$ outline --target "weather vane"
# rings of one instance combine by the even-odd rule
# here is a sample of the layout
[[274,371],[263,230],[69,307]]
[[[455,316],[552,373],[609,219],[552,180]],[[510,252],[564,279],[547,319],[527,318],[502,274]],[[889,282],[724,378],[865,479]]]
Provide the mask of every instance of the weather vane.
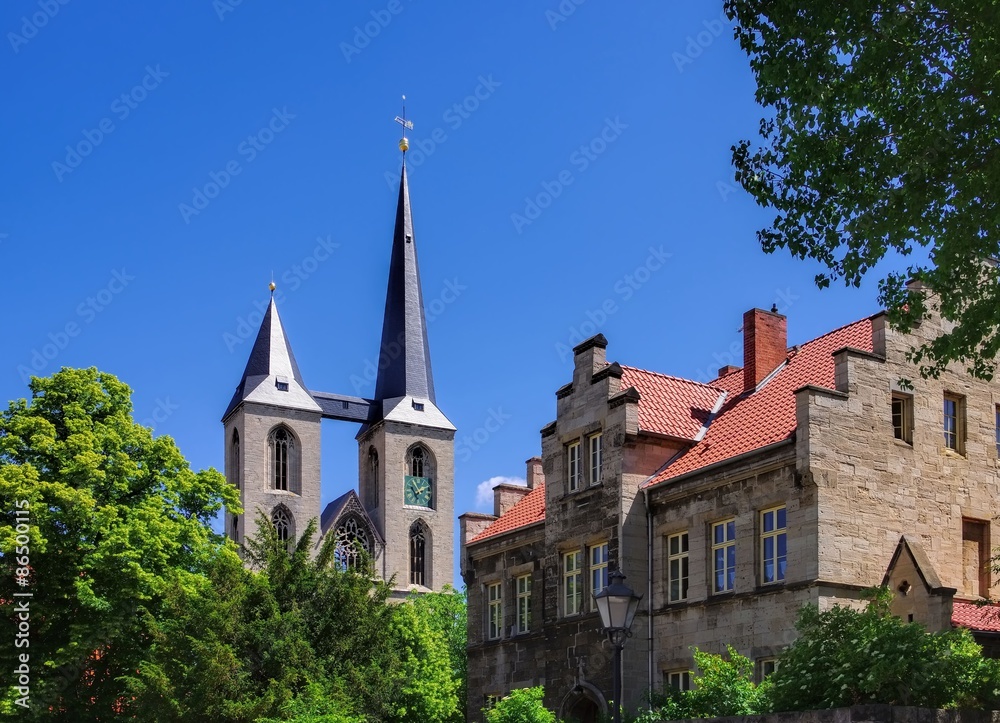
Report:
[[395,122],[401,125],[403,130],[399,145],[400,150],[405,154],[409,147],[408,140],[405,134],[406,130],[412,130],[414,126],[412,122],[406,119],[405,102],[405,95],[403,95],[402,116],[398,116],[395,118]]

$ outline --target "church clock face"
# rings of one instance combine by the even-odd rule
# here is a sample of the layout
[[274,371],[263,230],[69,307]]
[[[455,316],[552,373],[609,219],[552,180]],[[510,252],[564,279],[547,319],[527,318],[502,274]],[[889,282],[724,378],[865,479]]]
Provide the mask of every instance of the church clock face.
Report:
[[406,476],[404,484],[404,504],[425,507],[430,507],[432,502],[431,479],[424,477]]

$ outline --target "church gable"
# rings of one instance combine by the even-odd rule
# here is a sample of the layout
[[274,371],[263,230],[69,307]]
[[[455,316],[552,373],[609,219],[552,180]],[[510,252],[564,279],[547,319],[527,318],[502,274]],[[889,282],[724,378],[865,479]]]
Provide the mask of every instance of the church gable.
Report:
[[318,546],[322,545],[329,533],[336,537],[335,559],[340,566],[351,567],[357,564],[362,553],[373,559],[380,559],[385,543],[363,506],[355,490],[350,490],[327,505],[321,516],[321,534]]

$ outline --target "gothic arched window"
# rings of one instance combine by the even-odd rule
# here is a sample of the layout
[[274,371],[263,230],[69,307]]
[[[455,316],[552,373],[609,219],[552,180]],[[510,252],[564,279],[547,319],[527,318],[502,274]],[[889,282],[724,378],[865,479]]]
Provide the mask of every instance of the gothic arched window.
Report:
[[409,535],[410,555],[410,584],[426,586],[427,582],[426,565],[426,528],[422,522],[418,521],[411,526]]
[[232,472],[230,479],[234,486],[239,487],[241,478],[240,471],[241,458],[240,457],[240,439],[238,430],[234,429],[231,444],[231,453],[230,468]]
[[370,447],[368,458],[369,470],[369,500],[372,507],[377,507],[379,503],[378,485],[379,483],[379,461],[378,454],[374,447]]
[[279,540],[286,543],[293,535],[292,522],[292,516],[283,506],[279,506],[274,511],[271,518],[273,523]]
[[425,465],[424,466],[425,458],[424,448],[417,446],[411,451],[411,476],[418,477],[424,477]]
[[272,431],[268,438],[270,478],[272,488],[276,490],[298,492],[295,475],[297,471],[296,458],[295,438],[287,428],[280,426]]
[[341,570],[354,569],[359,569],[365,557],[371,555],[371,548],[367,531],[363,524],[359,524],[358,519],[352,516],[343,521],[336,529],[336,539],[334,556],[336,567]]

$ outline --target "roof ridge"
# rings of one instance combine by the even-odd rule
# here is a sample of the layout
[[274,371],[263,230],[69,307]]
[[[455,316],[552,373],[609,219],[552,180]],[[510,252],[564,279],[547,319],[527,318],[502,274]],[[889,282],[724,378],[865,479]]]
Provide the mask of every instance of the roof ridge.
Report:
[[797,347],[800,348],[818,341],[824,338],[832,335],[863,322],[871,320],[882,312],[870,315],[842,325],[836,328],[818,336],[788,348],[789,352]]
[[644,373],[676,381],[683,382],[705,388],[710,389],[714,391],[725,392],[726,390],[708,383],[703,382],[678,376],[627,365],[620,364],[623,370],[627,369]]

